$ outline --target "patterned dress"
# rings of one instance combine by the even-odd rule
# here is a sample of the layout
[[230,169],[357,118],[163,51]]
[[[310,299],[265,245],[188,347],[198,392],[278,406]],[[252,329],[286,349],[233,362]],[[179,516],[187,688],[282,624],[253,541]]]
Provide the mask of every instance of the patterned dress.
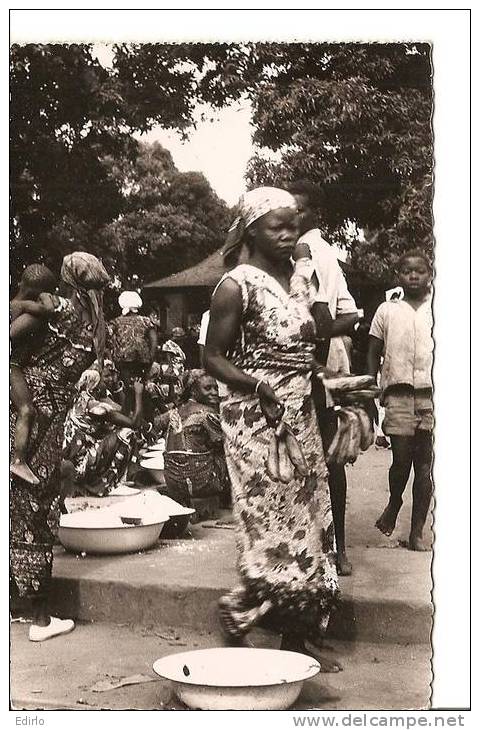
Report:
[[168,495],[186,506],[190,506],[190,498],[214,496],[221,493],[224,488],[224,475],[221,468],[221,462],[224,458],[222,446],[222,432],[218,414],[212,407],[190,400],[184,404],[156,418],[156,425],[164,431],[166,440],[166,449],[164,454],[165,466],[164,474]]
[[[90,408],[98,403],[89,392],[83,391],[76,399],[66,418],[64,433],[64,458],[70,460],[74,466],[79,494],[94,494],[98,496],[106,496],[124,478],[130,462],[136,442],[135,432],[132,428],[115,426],[104,421],[100,421],[91,415]],[[122,410],[105,400],[101,405],[105,412]]]
[[[12,476],[10,494],[10,578],[12,593],[21,596],[46,596],[51,575],[53,535],[57,526],[61,499],[59,492],[60,481],[58,471],[62,456],[62,445],[65,419],[74,391],[74,387],[82,372],[90,366],[95,358],[92,345],[93,339],[91,325],[84,322],[70,300],[56,297],[56,309],[41,347],[23,370],[36,412],[36,417],[29,443],[27,460],[40,480],[40,485],[31,485]],[[10,441],[12,445],[15,431],[16,413],[11,408],[10,417]]]
[[242,264],[224,276],[234,279],[240,285],[243,307],[241,334],[230,357],[231,361],[245,372],[269,383],[285,407],[284,419],[292,428],[302,448],[310,469],[307,478],[296,475],[290,483],[275,482],[267,475],[266,466],[270,430],[261,411],[258,397],[235,391],[220,383],[221,416],[227,465],[231,481],[238,540],[238,566],[242,582],[220,601],[224,620],[226,614],[229,631],[240,636],[248,631],[266,610],[262,624],[280,633],[297,634],[304,638],[319,639],[327,627],[331,609],[338,593],[333,526],[326,468],[311,395],[311,370],[313,359],[315,327],[310,311],[316,295],[310,283],[310,274],[302,276],[300,264],[291,278],[290,294],[266,272],[248,264]]
[[148,335],[149,331],[154,327],[153,323],[149,317],[139,315],[131,314],[120,316],[112,320],[109,324],[112,352],[113,358],[116,363],[121,363],[126,362],[131,363],[136,362],[145,365],[149,365],[151,356]]

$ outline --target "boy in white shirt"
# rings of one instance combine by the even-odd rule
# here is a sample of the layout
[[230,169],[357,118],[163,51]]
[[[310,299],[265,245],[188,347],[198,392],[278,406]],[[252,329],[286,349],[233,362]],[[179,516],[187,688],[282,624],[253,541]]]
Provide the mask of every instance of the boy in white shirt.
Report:
[[[301,236],[297,244],[306,244],[310,251],[317,281],[317,287],[322,286],[325,291],[328,307],[333,320],[332,324],[330,345],[326,365],[329,370],[339,374],[350,373],[349,358],[342,335],[352,335],[354,326],[358,320],[358,312],[356,304],[350,293],[343,273],[334,250],[323,238],[317,226],[313,208],[319,201],[320,192],[317,186],[305,181],[298,181],[289,187],[297,202]],[[331,499],[337,550],[337,568],[340,575],[350,575],[353,568],[346,555],[345,536],[345,518],[347,485],[345,467],[332,464],[329,468],[329,486]],[[325,453],[327,452],[337,430],[337,416],[332,407],[326,407],[324,390],[319,385],[315,377],[312,384],[318,422]]]
[[432,329],[433,325],[430,290],[432,274],[431,264],[422,250],[412,249],[403,255],[398,262],[399,279],[404,291],[403,299],[390,300],[380,305],[372,321],[368,357],[368,373],[376,377],[382,355],[384,359],[381,372],[382,401],[385,407],[384,432],[390,437],[393,459],[389,474],[390,499],[384,511],[376,523],[377,529],[390,536],[395,528],[397,517],[403,501],[402,497],[413,465],[414,472],[412,513],[409,546],[410,550],[423,551],[422,535],[432,496],[432,477],[431,479],[433,416],[432,383],[433,348]]

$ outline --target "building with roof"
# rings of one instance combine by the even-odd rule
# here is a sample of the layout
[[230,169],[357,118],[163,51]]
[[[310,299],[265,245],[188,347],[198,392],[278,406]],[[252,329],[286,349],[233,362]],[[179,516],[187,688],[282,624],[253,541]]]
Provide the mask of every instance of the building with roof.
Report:
[[[186,330],[193,325],[198,324],[204,311],[208,309],[210,304],[211,294],[225,272],[226,268],[222,250],[219,249],[195,265],[184,270],[144,285],[143,290],[145,302],[151,304],[155,303],[159,311],[162,329],[167,332],[178,325]],[[240,262],[245,258],[240,255]]]
[[[162,330],[169,332],[174,327],[181,327],[186,330],[190,327],[199,323],[203,312],[209,308],[212,292],[226,270],[222,249],[218,249],[199,263],[186,269],[144,285],[143,290],[144,301],[148,304],[154,304],[159,311]],[[370,320],[379,303],[384,300],[384,287],[376,282],[370,281],[352,270],[348,262],[341,256],[339,262],[346,276],[349,288],[359,307],[365,310],[365,317]],[[240,262],[245,261],[246,252],[241,253]]]

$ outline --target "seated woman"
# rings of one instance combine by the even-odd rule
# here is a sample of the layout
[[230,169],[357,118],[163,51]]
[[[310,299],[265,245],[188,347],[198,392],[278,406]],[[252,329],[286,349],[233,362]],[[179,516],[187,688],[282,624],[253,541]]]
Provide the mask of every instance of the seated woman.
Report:
[[155,418],[155,428],[165,434],[166,448],[164,455],[165,468],[164,473],[166,486],[163,491],[170,497],[185,506],[190,506],[192,497],[206,497],[220,495],[224,489],[225,469],[221,468],[222,459],[224,462],[222,435],[218,412],[218,390],[216,381],[203,370],[196,369],[188,372],[184,380],[184,389],[183,401],[179,406]]
[[64,459],[73,465],[75,486],[74,493],[70,496],[82,496],[86,494],[98,496],[107,496],[125,477],[136,443],[135,429],[139,426],[142,418],[143,394],[143,383],[139,380],[134,381],[135,404],[133,413],[129,416],[122,412],[122,406],[113,399],[111,394],[116,390],[117,376],[113,363],[106,361],[103,373],[97,385],[83,387],[67,416],[64,435]]

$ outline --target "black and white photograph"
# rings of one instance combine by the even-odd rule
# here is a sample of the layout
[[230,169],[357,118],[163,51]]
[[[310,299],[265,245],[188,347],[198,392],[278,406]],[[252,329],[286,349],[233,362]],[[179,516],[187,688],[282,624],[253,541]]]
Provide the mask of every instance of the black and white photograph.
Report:
[[[449,708],[435,699],[436,584],[431,562],[443,564],[437,507],[448,510],[441,484],[438,428],[463,428],[437,407],[445,321],[437,303],[448,276],[436,243],[442,232],[434,208],[437,163],[435,119],[437,101],[435,41],[414,25],[395,39],[322,36],[322,13],[305,40],[272,31],[257,40],[254,10],[248,10],[253,35],[210,31],[210,37],[162,33],[163,11],[136,11],[159,19],[157,30],[142,41],[128,32],[71,40],[68,21],[48,39],[10,34],[9,521],[10,709],[20,714],[53,710],[288,711],[294,718],[313,711],[407,712]],[[469,485],[461,476],[449,487],[463,503],[463,524],[450,525],[450,552],[462,561],[460,532],[469,532]],[[452,388],[468,380],[468,343],[449,330],[457,363]],[[457,239],[458,256],[469,257],[468,240]],[[455,570],[448,563],[450,593],[456,592]]]

